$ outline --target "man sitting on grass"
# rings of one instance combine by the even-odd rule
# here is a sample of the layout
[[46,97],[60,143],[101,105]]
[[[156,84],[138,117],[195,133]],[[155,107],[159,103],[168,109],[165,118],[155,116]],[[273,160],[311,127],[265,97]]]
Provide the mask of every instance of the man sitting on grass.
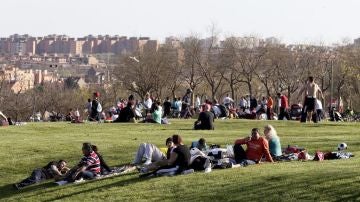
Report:
[[[234,149],[235,161],[242,166],[245,166],[255,164],[260,162],[262,157],[265,156],[266,160],[270,162],[274,162],[270,154],[269,149],[268,141],[263,137],[260,136],[258,128],[253,128],[251,132],[251,136],[248,137],[243,139],[239,139],[235,141]],[[246,143],[247,147],[246,152],[244,150],[241,145],[242,145]]]
[[194,124],[194,129],[197,130],[214,130],[214,115],[211,111],[210,113],[211,106],[209,104],[205,104],[204,109],[204,111],[200,113],[198,119]]
[[70,168],[66,168],[67,164],[65,160],[60,160],[57,162],[53,161],[48,163],[47,165],[42,168],[38,168],[32,171],[32,175],[27,178],[23,180],[19,183],[14,183],[14,188],[19,189],[21,189],[27,186],[49,179],[58,179],[66,174],[69,169]]
[[151,171],[155,171],[154,174],[159,175],[166,173],[177,174],[181,173],[186,170],[189,169],[190,163],[190,157],[191,157],[189,148],[185,145],[183,144],[182,139],[179,135],[173,135],[172,138],[174,144],[175,144],[176,148],[173,149],[170,155],[170,159],[166,159],[150,164],[150,165],[143,168],[140,172],[144,173],[148,173]]

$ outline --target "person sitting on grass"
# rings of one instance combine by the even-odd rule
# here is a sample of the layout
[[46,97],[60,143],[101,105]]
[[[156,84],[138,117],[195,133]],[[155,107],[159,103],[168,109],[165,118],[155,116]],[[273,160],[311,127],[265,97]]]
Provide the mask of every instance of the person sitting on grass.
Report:
[[121,110],[117,119],[113,121],[114,123],[121,122],[127,122],[136,123],[135,116],[135,107],[133,103],[134,102],[128,102],[126,107]]
[[154,102],[152,105],[150,112],[151,112],[151,115],[146,118],[147,119],[143,121],[146,123],[156,123],[161,124],[162,122],[162,118],[161,120],[162,114],[162,110],[159,104],[161,103],[158,102]]
[[54,179],[56,180],[60,178],[66,174],[69,170],[70,169],[66,167],[68,163],[64,160],[60,160],[57,162],[53,161],[48,163],[47,165],[41,168],[38,168],[32,171],[31,175],[27,178],[23,180],[19,183],[15,183],[13,186],[17,189],[21,189],[27,186],[44,181],[48,179]]
[[215,118],[213,113],[211,111],[210,113],[211,107],[211,105],[207,104],[205,104],[204,111],[200,113],[198,119],[194,124],[194,129],[197,130],[214,130],[214,120]]
[[107,164],[100,153],[98,151],[98,147],[95,145],[91,145],[92,150],[95,152],[98,157],[100,161],[100,164],[101,174],[107,174],[112,172],[112,170]]
[[145,160],[144,165],[146,166],[152,164],[150,163],[155,162],[170,158],[170,155],[171,151],[174,147],[173,140],[172,142],[172,137],[170,137],[166,139],[166,147],[167,145],[166,155],[161,149],[150,143],[142,143],[140,144],[134,160],[132,164],[134,165],[138,165],[142,163],[143,157]]
[[204,138],[200,138],[198,141],[193,141],[191,145],[190,149],[195,148],[199,149],[201,151],[207,151],[209,149],[207,143],[206,145],[206,140]]
[[278,136],[276,131],[272,125],[266,125],[264,128],[264,133],[265,137],[268,141],[269,145],[269,150],[272,157],[274,158],[278,157],[282,155],[281,145],[280,143],[280,139]]
[[[240,164],[240,166],[245,166],[255,164],[260,162],[263,156],[265,156],[266,160],[270,162],[274,162],[270,154],[268,142],[265,138],[260,136],[258,128],[253,128],[251,132],[251,136],[247,137],[248,138],[239,139],[235,141],[234,150],[234,155],[236,163]],[[246,143],[247,147],[246,152],[244,150],[241,145],[242,145]]]
[[71,169],[69,175],[65,177],[64,181],[71,182],[73,182],[82,178],[87,179],[93,179],[98,175],[99,175],[101,171],[100,164],[100,160],[96,153],[93,151],[92,146],[90,143],[83,143],[82,151],[84,155],[78,164],[78,165]]
[[155,171],[152,173],[156,174],[164,173],[170,173],[179,174],[188,169],[189,169],[190,163],[190,157],[191,157],[189,148],[185,145],[183,143],[182,138],[178,135],[173,135],[172,138],[173,142],[176,147],[174,148],[170,154],[170,158],[155,162],[145,167],[140,170],[141,173],[148,173],[152,171]]

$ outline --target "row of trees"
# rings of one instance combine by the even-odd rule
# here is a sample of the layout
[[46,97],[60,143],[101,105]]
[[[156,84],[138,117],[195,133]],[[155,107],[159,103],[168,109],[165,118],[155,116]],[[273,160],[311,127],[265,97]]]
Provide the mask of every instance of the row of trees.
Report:
[[92,92],[99,90],[104,109],[113,106],[119,98],[125,98],[130,94],[135,94],[140,101],[148,91],[156,98],[174,97],[181,97],[188,88],[203,98],[214,99],[220,99],[228,93],[237,101],[241,96],[249,95],[259,98],[263,96],[274,96],[278,91],[287,95],[293,104],[302,101],[296,94],[310,74],[314,77],[326,96],[325,107],[329,102],[331,97],[336,98],[343,97],[346,106],[356,109],[360,109],[360,48],[352,45],[344,45],[333,47],[309,45],[303,45],[293,46],[276,43],[269,43],[261,42],[253,37],[242,38],[230,37],[220,43],[214,30],[210,37],[205,40],[195,36],[187,37],[176,46],[167,43],[157,50],[145,49],[132,54],[119,56],[116,64],[108,65],[111,72],[111,81],[105,85],[98,85],[85,89],[80,89],[74,80],[68,78],[62,83],[43,84],[31,90],[15,92],[11,91],[3,74],[0,80],[0,110],[17,120],[26,120],[35,112],[53,111],[65,114],[72,108],[83,109],[87,99],[91,97]]
[[[219,44],[217,36],[212,34],[206,41],[194,36],[189,37],[180,42],[180,47],[165,45],[156,51],[150,50],[144,50],[131,55],[122,56],[119,60],[119,64],[114,68],[114,74],[118,85],[142,97],[149,91],[156,97],[175,96],[183,93],[185,88],[189,88],[196,94],[207,97],[211,99],[223,97],[226,93],[230,93],[233,98],[237,99],[245,95],[250,95],[258,98],[262,96],[275,96],[276,92],[281,92],[288,96],[291,102],[299,102],[303,99],[297,96],[299,90],[310,75],[314,77],[326,96],[325,104],[329,102],[331,97],[336,98],[343,97],[348,106],[360,107],[359,97],[360,77],[360,48],[350,45],[346,45],[334,47],[307,45],[288,46],[276,43],[259,43],[251,37],[245,38],[230,37]],[[135,55],[137,59],[132,58]]]

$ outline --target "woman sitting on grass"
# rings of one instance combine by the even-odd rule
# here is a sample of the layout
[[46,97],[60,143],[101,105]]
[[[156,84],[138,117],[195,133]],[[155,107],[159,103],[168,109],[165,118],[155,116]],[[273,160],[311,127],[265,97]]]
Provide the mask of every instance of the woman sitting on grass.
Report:
[[268,141],[270,153],[273,156],[271,157],[275,157],[275,158],[282,155],[281,145],[280,143],[280,139],[277,135],[277,133],[273,126],[271,125],[266,125],[264,128],[264,134],[266,138]]
[[144,122],[147,123],[156,123],[161,124],[162,122],[162,118],[161,120],[162,114],[162,108],[160,107],[160,103],[158,102],[154,102],[152,105],[151,110],[150,108],[151,115],[148,116]]
[[169,159],[165,159],[151,164],[141,169],[140,173],[148,173],[155,170],[154,174],[159,175],[160,174],[166,173],[177,174],[181,173],[186,170],[189,169],[190,163],[190,156],[191,158],[189,147],[183,144],[182,139],[179,135],[173,135],[172,138],[173,142],[176,147],[177,148],[174,148],[170,154],[170,158]]

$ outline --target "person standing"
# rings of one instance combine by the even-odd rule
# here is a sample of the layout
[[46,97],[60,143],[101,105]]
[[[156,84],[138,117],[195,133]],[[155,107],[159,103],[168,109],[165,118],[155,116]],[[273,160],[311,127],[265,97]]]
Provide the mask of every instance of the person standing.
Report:
[[199,109],[201,104],[201,100],[199,96],[200,95],[196,95],[195,102],[195,112],[199,112],[200,110]]
[[164,109],[163,118],[165,118],[169,116],[171,111],[171,105],[172,105],[170,101],[169,97],[166,97],[166,99],[163,104]]
[[150,95],[149,91],[148,93],[146,93],[144,100],[143,104],[144,102],[145,112],[145,118],[149,112],[150,114],[150,112],[153,102],[150,96]]
[[280,112],[278,118],[278,120],[283,120],[284,116],[287,120],[290,120],[290,117],[288,111],[289,106],[288,103],[288,98],[284,95],[280,93],[277,93],[278,99],[280,100],[280,104],[279,109],[280,107]]
[[99,100],[100,93],[99,92],[95,92],[93,95],[93,98],[91,106],[91,110],[89,120],[92,121],[99,121],[100,119],[100,114],[102,111],[102,107]]
[[[312,114],[314,113],[316,100],[317,98],[317,93],[320,93],[321,97],[324,98],[323,94],[321,90],[318,85],[314,82],[314,78],[312,76],[308,76],[308,81],[303,87],[300,91],[298,97],[300,97],[304,91],[305,97],[304,108],[303,112],[306,113],[307,113],[307,121],[311,122],[310,121],[312,118]],[[315,120],[314,120],[315,122],[317,121]]]
[[228,109],[229,107],[229,105],[235,101],[229,96],[231,95],[227,94],[225,98],[223,99],[223,103]]
[[268,120],[272,120],[273,106],[273,100],[271,96],[268,96],[267,102],[266,106],[267,104],[267,112],[266,110],[267,118]]

